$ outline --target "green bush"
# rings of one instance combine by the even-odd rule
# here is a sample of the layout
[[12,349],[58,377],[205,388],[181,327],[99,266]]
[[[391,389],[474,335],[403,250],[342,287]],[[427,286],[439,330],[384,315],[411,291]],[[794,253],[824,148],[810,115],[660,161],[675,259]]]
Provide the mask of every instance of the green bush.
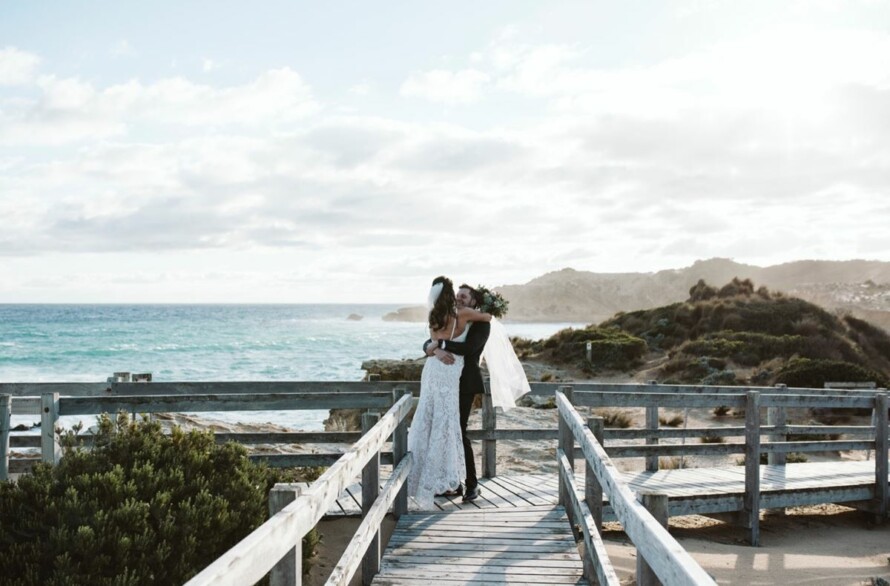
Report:
[[616,327],[646,340],[651,347],[669,350],[687,341],[718,332],[753,332],[775,336],[798,335],[801,328],[809,332],[818,332],[821,337],[843,332],[843,327],[835,317],[816,305],[794,298],[787,298],[761,288],[755,291],[751,281],[735,279],[719,290],[701,281],[690,290],[690,299],[685,303],[678,303],[653,309],[620,314],[603,323],[602,327]]
[[803,358],[791,359],[777,374],[776,383],[784,383],[789,387],[816,388],[823,388],[825,382],[875,382],[880,387],[887,387],[887,381],[885,376],[871,369],[845,361],[831,360],[822,360]]
[[677,427],[684,423],[685,419],[682,415],[676,414],[669,418],[665,416],[659,416],[659,424],[663,426],[670,427]]
[[[579,329],[568,328],[558,332],[548,339],[535,342],[522,341],[520,347],[523,357],[534,355],[540,358],[560,364],[622,370],[629,368],[639,363],[649,348],[644,340],[614,328],[601,328],[592,326]],[[587,362],[587,344],[591,344],[591,360]]]
[[17,483],[0,482],[0,546],[0,574],[7,585],[117,585],[181,584],[224,553],[268,518],[267,496],[279,473],[249,462],[244,447],[233,443],[216,446],[212,432],[185,432],[176,427],[166,436],[157,422],[132,422],[123,412],[115,419],[102,415],[91,451],[79,446],[75,431],[62,434],[63,458],[57,466],[38,464],[31,474],[21,476]]
[[625,429],[631,427],[632,423],[632,415],[627,411],[615,409],[601,409],[595,411],[596,415],[603,418],[603,424],[605,428],[618,428]]

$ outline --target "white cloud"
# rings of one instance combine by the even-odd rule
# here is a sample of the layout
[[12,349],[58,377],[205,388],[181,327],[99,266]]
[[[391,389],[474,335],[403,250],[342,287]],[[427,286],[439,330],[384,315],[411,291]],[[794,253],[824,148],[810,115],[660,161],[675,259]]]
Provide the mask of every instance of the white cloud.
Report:
[[40,60],[38,56],[28,52],[23,51],[14,47],[7,47],[0,50],[0,86],[7,85],[23,85],[29,83],[34,79]]
[[[865,242],[871,257],[890,257],[884,201],[890,164],[890,82],[881,57],[890,53],[887,34],[783,28],[627,66],[604,62],[585,45],[531,42],[518,28],[509,28],[488,46],[446,59],[456,67],[413,74],[392,97],[379,79],[345,80],[337,85],[357,97],[373,92],[374,100],[346,99],[356,107],[349,116],[335,114],[339,96],[318,95],[300,73],[286,67],[261,73],[246,83],[222,86],[181,77],[103,85],[96,81],[32,70],[0,96],[0,256],[17,261],[27,257],[100,257],[126,251],[172,265],[136,273],[181,279],[215,294],[223,280],[249,289],[252,281],[278,293],[326,288],[322,281],[348,281],[364,274],[377,288],[443,272],[496,285],[530,278],[565,265],[600,271],[645,270],[678,266],[713,255],[767,263],[821,254],[839,257],[862,255]],[[399,95],[462,107],[439,109],[434,120]],[[430,242],[452,242],[446,253]]]
[[424,98],[434,102],[440,102],[452,104],[463,104],[473,102],[479,99],[483,88],[490,80],[488,75],[475,69],[466,69],[454,72],[439,69],[413,75],[402,84],[400,91],[403,96]]
[[220,88],[196,83],[182,77],[168,78],[146,85],[137,80],[98,89],[91,84],[76,78],[58,78],[52,74],[39,77],[34,87],[40,92],[37,98],[22,97],[0,112],[0,145],[55,145],[75,141],[94,140],[125,135],[141,125],[163,124],[175,128],[203,127],[211,130],[235,126],[255,130],[263,129],[271,124],[284,128],[317,112],[320,106],[312,95],[311,89],[296,72],[287,68],[266,71],[248,84]]

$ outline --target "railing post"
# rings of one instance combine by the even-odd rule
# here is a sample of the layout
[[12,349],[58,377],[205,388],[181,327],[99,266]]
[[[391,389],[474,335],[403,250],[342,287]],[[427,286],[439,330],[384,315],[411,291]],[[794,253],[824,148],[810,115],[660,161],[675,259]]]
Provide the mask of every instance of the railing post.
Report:
[[[497,443],[496,439],[483,439],[482,444],[482,474],[483,478],[492,478],[496,476]],[[486,392],[482,396],[482,427],[484,431],[493,433],[497,427],[496,412],[492,400],[491,394]]]
[[878,516],[879,522],[883,522],[886,518],[890,509],[890,490],[888,490],[888,449],[890,449],[890,440],[888,440],[888,407],[890,407],[890,400],[888,400],[888,394],[885,389],[879,389],[875,396],[875,419],[876,423],[875,442],[875,468],[876,476],[875,497],[877,501]]
[[[782,406],[767,408],[767,425],[774,427],[768,438],[770,442],[783,442],[787,440],[786,419],[786,408]],[[784,452],[776,452],[770,451],[767,456],[767,463],[771,466],[785,466],[787,462],[787,454]],[[774,508],[766,511],[766,514],[781,516],[786,514],[786,508]],[[785,392],[788,387],[784,384],[777,384],[775,387],[777,392],[781,394]]]
[[[787,440],[787,436],[785,428],[786,424],[786,412],[785,407],[769,407],[767,410],[767,425],[776,428],[769,436],[770,442],[783,442]],[[784,452],[779,453],[771,452],[768,455],[768,464],[784,466],[787,460],[787,454]],[[777,384],[775,386],[777,393],[783,393],[788,387],[784,384]]]
[[[362,518],[366,516],[379,495],[379,474],[380,454],[378,450],[371,458],[362,470]],[[370,584],[376,574],[379,573],[381,553],[380,538],[380,528],[378,527],[375,536],[370,543],[362,561],[362,584],[366,586]],[[368,433],[372,429],[379,419],[379,415],[375,413],[363,413],[362,418],[362,429],[363,435]]]
[[749,541],[751,546],[759,546],[760,481],[760,393],[756,391],[748,391],[746,395],[745,450],[745,484],[744,507],[742,514],[742,524],[749,529]]
[[[407,418],[403,418],[396,427],[393,433],[392,440],[393,462],[392,467],[394,471],[406,454],[408,450],[408,427]],[[407,483],[404,483],[400,489],[393,503],[393,516],[396,521],[407,512],[408,506]],[[403,396],[410,393],[403,387],[398,387],[393,390],[393,404],[397,403]]]
[[57,464],[61,457],[61,449],[55,429],[59,416],[59,393],[48,393],[42,395],[41,406],[41,441],[42,461],[50,463]]
[[[646,406],[646,430],[657,431],[659,427],[658,410],[658,406]],[[645,461],[645,467],[646,471],[659,471],[659,457],[655,455],[653,456],[646,456]],[[646,445],[655,445],[659,444],[657,436],[653,435],[647,437],[645,441]],[[656,380],[651,380],[646,383],[653,386],[658,384]]]
[[[302,536],[300,536],[295,545],[270,571],[269,580],[270,586],[300,586],[302,577]],[[270,518],[279,512],[298,497],[300,493],[300,488],[297,484],[283,483],[277,483],[270,492],[268,505]]]
[[12,396],[8,394],[0,395],[0,450],[2,450],[2,455],[0,455],[0,481],[8,480],[9,476],[9,444],[11,425]]
[[[657,494],[645,492],[641,492],[639,499],[646,509],[662,527],[667,528],[668,524],[668,496],[664,494]],[[636,559],[636,584],[639,586],[660,586],[663,585],[644,558],[638,548]]]
[[[585,462],[585,500],[594,520],[598,532],[602,533],[603,501],[603,492],[602,487],[594,472],[593,466],[589,462]],[[587,423],[589,428],[598,442],[603,446],[604,436],[604,423],[602,417],[597,416],[588,418]]]
[[[574,469],[574,439],[571,428],[561,415],[559,419],[558,444],[559,449],[563,451],[573,471]],[[558,504],[566,508],[571,522],[574,525],[574,516],[571,510],[571,501],[567,492],[565,474],[561,466],[559,468],[559,497]],[[563,386],[558,388],[571,404],[573,401],[573,388],[570,386]]]

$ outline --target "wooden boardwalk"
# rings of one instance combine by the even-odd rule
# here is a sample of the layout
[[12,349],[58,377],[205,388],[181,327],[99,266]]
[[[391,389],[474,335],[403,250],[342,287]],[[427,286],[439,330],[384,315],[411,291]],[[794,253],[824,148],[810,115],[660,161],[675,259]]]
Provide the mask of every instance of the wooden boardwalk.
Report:
[[496,510],[468,508],[451,512],[409,513],[400,519],[385,550],[380,569],[372,584],[380,586],[398,585],[473,584],[589,584],[582,577],[582,562],[563,507],[549,506],[522,506]]
[[[760,466],[762,509],[825,503],[862,503],[874,497],[874,461],[850,461],[846,462],[797,463],[780,466]],[[730,466],[628,472],[622,476],[636,494],[643,491],[667,494],[669,499],[669,515],[674,516],[742,511],[745,486],[745,466]],[[438,497],[434,503],[440,512],[556,506],[558,498],[558,479],[556,474],[517,474],[479,480],[482,490],[480,498],[470,503],[463,503],[459,497]],[[361,514],[361,485],[356,483],[346,489],[326,516],[357,516]],[[606,500],[603,519],[607,521],[616,520]],[[582,461],[576,476],[576,484],[583,487],[584,477]]]

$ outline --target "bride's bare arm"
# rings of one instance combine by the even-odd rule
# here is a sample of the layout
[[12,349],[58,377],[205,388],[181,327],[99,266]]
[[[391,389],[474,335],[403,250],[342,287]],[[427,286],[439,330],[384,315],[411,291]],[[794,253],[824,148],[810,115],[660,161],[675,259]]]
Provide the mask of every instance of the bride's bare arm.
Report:
[[462,321],[483,322],[490,322],[492,318],[491,314],[479,311],[468,307],[458,309],[458,316]]

